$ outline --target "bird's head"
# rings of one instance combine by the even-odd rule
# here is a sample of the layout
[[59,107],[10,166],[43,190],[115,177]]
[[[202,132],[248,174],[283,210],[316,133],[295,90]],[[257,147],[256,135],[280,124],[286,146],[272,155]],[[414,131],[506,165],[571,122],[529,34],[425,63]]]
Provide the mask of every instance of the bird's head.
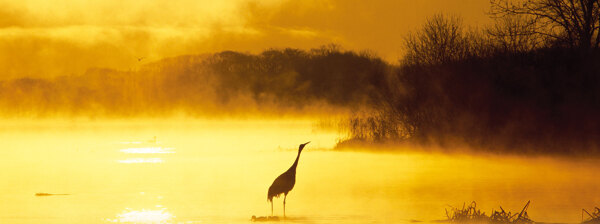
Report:
[[299,147],[299,151],[302,151],[306,145],[310,143],[310,141],[303,144],[300,144]]

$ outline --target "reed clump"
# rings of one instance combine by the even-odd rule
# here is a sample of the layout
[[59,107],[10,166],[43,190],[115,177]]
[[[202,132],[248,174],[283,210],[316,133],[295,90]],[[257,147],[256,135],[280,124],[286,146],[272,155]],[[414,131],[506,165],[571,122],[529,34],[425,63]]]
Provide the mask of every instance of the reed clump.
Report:
[[468,207],[464,203],[462,208],[452,208],[450,211],[446,210],[446,214],[448,222],[459,223],[479,223],[502,224],[533,224],[534,222],[529,217],[527,213],[527,209],[530,203],[530,200],[519,213],[506,212],[501,206],[499,211],[493,210],[492,209],[491,216],[487,216],[484,212],[476,208],[476,202],[474,200]]

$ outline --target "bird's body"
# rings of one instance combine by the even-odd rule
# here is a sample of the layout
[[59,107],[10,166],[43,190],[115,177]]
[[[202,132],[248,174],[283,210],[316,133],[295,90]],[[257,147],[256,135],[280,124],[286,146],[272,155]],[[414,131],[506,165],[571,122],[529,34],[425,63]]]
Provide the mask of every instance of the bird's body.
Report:
[[296,172],[297,163],[300,154],[299,153],[295,163],[285,172],[277,177],[269,188],[268,193],[268,200],[271,201],[273,200],[273,197],[278,197],[282,194],[288,195],[289,190],[290,192],[293,188],[295,184]]
[[299,145],[299,150],[296,159],[290,168],[285,172],[277,177],[269,188],[268,193],[267,199],[271,204],[271,211],[273,214],[273,197],[279,197],[282,193],[284,196],[283,206],[284,210],[284,218],[285,216],[285,202],[287,195],[293,188],[295,184],[296,174],[296,170],[298,163],[300,155],[302,151],[306,144],[311,143],[309,142]]

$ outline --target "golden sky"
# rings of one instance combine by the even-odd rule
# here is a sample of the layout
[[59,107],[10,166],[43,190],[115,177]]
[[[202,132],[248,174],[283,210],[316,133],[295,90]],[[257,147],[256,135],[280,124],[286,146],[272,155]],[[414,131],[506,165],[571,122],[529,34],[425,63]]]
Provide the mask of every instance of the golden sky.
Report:
[[91,67],[106,67],[120,69],[133,69],[140,64],[136,58],[145,57],[142,63],[183,54],[199,54],[227,50],[255,53],[268,48],[282,48],[287,47],[308,49],[335,42],[347,50],[368,50],[394,63],[401,55],[402,39],[406,33],[418,27],[427,17],[440,12],[461,15],[466,25],[473,26],[483,25],[489,21],[485,13],[489,7],[488,0],[275,0],[254,1],[250,0],[170,0],[166,1],[138,0],[18,0],[0,0],[0,79],[20,77],[50,77],[64,75],[80,74]]

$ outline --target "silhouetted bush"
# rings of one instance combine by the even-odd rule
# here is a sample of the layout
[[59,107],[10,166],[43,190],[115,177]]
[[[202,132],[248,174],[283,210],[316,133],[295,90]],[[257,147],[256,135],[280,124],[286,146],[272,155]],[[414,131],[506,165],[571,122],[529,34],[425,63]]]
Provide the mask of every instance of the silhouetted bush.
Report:
[[600,51],[591,52],[560,48],[548,48],[522,53],[512,53],[502,52],[489,57],[473,57],[462,60],[433,65],[403,65],[396,70],[397,83],[390,83],[391,86],[403,86],[393,97],[382,98],[386,100],[380,111],[385,114],[356,121],[361,125],[351,124],[355,127],[355,138],[379,141],[397,141],[409,138],[412,142],[429,143],[436,143],[442,146],[464,144],[478,148],[519,151],[527,150],[545,152],[572,153],[584,150],[588,152],[596,150],[600,139],[600,66]]
[[460,19],[437,15],[432,18],[406,42],[407,56],[388,79],[386,84],[379,86],[381,99],[377,104],[377,112],[351,118],[347,125],[350,129],[348,142],[405,142],[425,144],[435,144],[445,147],[467,146],[490,151],[500,151],[558,153],[597,152],[600,141],[600,54],[598,49],[582,48],[575,44],[557,44],[537,36],[535,28],[525,21],[518,21],[519,17],[506,18],[484,33],[473,31],[469,33],[461,31]]

